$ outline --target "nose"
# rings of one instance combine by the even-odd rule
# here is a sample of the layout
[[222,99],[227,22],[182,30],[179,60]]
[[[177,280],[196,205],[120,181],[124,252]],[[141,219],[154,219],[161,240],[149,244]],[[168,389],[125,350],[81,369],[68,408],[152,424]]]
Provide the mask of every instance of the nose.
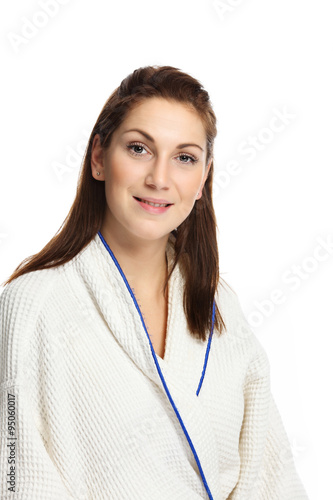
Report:
[[146,185],[153,186],[157,189],[168,189],[170,185],[170,166],[166,157],[159,156],[149,162],[148,171],[146,175]]

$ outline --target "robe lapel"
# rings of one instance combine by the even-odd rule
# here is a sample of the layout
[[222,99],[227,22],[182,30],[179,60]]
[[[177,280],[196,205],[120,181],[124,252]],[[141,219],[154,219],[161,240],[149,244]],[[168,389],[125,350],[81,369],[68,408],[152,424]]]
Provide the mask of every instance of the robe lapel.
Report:
[[[167,333],[164,359],[157,356],[149,339],[139,305],[118,262],[101,234],[97,233],[91,243],[83,251],[80,258],[86,281],[112,333],[127,354],[142,372],[160,388],[169,400],[195,458],[198,469],[206,488],[209,498],[220,499],[218,479],[218,458],[217,443],[204,402],[204,382],[198,397],[196,394],[204,365],[207,344],[194,338],[188,331],[186,319],[183,309],[183,279],[178,265],[174,270],[169,281],[169,291]],[[167,249],[168,262],[171,266],[173,255],[172,245],[169,239]],[[90,275],[93,268],[94,276]]]
[[[204,380],[197,397],[197,392],[203,371],[207,344],[194,338],[188,330],[186,318],[183,308],[183,279],[177,266],[174,277],[169,286],[169,308],[166,347],[165,357],[161,361],[164,378],[173,403],[170,401],[178,418],[176,408],[179,414],[179,422],[185,434],[188,434],[188,441],[194,455],[197,454],[199,464],[198,468],[202,468],[203,475],[211,493],[211,498],[220,499],[221,495],[219,485],[218,454],[217,441],[204,400]],[[206,369],[209,370],[209,362]]]

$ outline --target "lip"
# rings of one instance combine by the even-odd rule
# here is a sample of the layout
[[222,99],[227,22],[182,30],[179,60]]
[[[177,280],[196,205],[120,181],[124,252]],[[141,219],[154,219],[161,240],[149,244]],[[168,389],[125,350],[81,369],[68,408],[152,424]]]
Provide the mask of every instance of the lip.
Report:
[[[151,214],[162,214],[166,212],[170,209],[172,205],[169,205],[165,207],[155,207],[147,204],[134,197],[133,198],[142,208],[142,209]],[[160,201],[160,203],[166,203],[168,202],[166,201]],[[151,200],[145,198],[146,202]],[[159,203],[158,201],[153,201],[153,203]]]
[[154,203],[161,204],[173,204],[168,201],[169,200],[163,199],[157,199],[149,197],[134,197],[136,198],[140,198],[142,200]]

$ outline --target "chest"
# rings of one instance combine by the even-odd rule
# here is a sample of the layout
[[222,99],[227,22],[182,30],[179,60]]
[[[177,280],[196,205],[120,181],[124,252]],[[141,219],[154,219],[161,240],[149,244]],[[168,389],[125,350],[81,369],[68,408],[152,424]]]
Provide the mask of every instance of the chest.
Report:
[[166,298],[159,302],[145,299],[146,300],[140,300],[140,309],[144,319],[145,324],[156,354],[162,358],[164,357],[167,328],[168,308],[168,304]]

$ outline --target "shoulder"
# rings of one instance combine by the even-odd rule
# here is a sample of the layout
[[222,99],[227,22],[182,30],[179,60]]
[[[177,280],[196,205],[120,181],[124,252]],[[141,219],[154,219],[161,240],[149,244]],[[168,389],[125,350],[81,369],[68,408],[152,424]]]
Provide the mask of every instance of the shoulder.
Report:
[[0,310],[2,322],[19,316],[23,316],[29,312],[32,316],[37,310],[43,301],[43,299],[58,277],[57,267],[29,272],[18,277],[5,286],[0,296]]
[[0,374],[0,383],[9,379],[15,379],[19,374],[20,366],[23,366],[27,358],[32,338],[40,313],[49,297],[53,294],[61,275],[58,267],[34,271],[24,274],[18,277],[5,286],[0,296],[0,344],[2,364]]

